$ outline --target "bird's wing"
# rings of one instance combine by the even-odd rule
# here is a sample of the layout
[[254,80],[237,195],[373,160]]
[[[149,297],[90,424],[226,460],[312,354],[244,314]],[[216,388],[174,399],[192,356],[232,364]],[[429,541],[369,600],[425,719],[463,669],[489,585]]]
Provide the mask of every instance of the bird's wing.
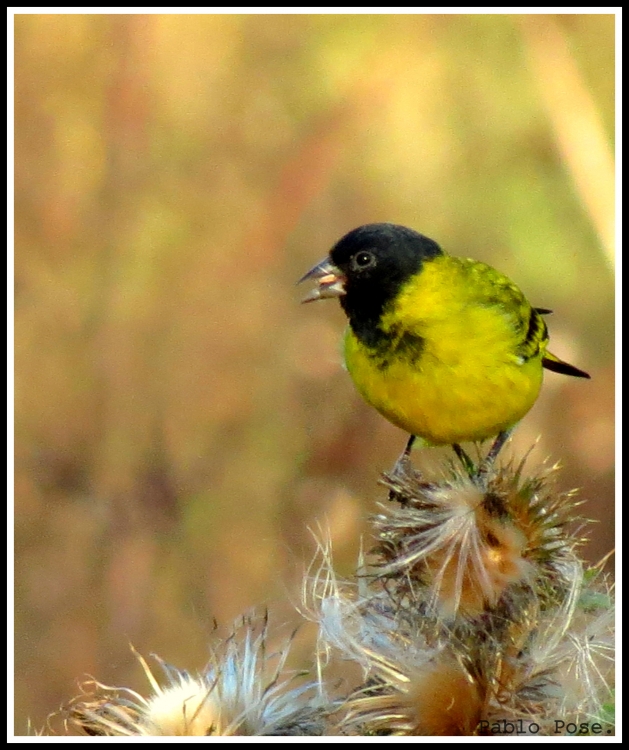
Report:
[[533,308],[522,292],[510,279],[493,268],[482,263],[469,261],[468,270],[474,282],[473,288],[477,303],[495,309],[499,309],[508,320],[512,333],[511,343],[513,354],[521,361],[526,361],[544,354],[548,339],[548,329],[541,315],[551,312],[544,308]]
[[[529,308],[528,320],[526,328],[522,327],[522,337],[517,349],[517,353],[525,361],[545,353],[546,348],[549,338],[547,326],[537,309],[528,306]],[[526,320],[525,316],[522,321]]]

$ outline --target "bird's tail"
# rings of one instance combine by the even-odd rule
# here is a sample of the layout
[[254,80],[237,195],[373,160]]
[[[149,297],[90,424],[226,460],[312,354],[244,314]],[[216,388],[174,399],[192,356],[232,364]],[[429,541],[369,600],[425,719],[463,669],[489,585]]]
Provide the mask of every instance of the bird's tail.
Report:
[[547,351],[542,360],[543,367],[549,370],[559,373],[576,377],[585,378],[590,379],[590,375],[584,371],[564,361]]

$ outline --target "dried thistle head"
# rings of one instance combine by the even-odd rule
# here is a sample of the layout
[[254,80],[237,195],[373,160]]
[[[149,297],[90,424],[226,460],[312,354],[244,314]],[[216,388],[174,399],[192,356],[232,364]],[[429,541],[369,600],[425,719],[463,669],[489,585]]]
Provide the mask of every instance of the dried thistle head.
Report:
[[552,469],[532,479],[522,479],[523,462],[515,469],[510,466],[494,469],[481,482],[471,479],[466,472],[452,465],[448,476],[436,482],[422,483],[415,474],[385,476],[384,483],[403,504],[399,506],[380,506],[383,512],[373,519],[378,542],[374,550],[376,574],[385,582],[391,596],[423,603],[446,620],[459,614],[472,619],[508,601],[513,608],[525,604],[531,595],[558,601],[569,584],[565,569],[574,559],[575,540],[565,531],[568,521],[573,520],[576,503],[570,494],[557,493],[549,480]]
[[336,657],[353,662],[362,669],[363,681],[342,701],[338,701],[334,734],[356,735],[395,734],[465,734],[476,726],[479,707],[478,696],[472,680],[450,646],[447,632],[428,617],[410,617],[405,610],[396,610],[391,599],[372,577],[362,577],[360,569],[356,581],[343,581],[335,575],[329,542],[320,542],[317,555],[304,584],[304,614],[318,623],[321,661],[326,662]]
[[368,735],[434,736],[468,736],[474,734],[482,714],[483,694],[463,663],[457,662],[453,654],[446,650],[421,664],[409,662],[403,667],[399,664],[381,662],[374,670],[383,670],[386,676],[373,676],[361,690],[357,691],[347,700],[341,726],[344,733]]
[[143,657],[136,654],[152,689],[147,698],[128,688],[109,687],[94,680],[85,684],[83,694],[72,701],[68,708],[69,723],[84,734],[112,736],[149,736],[316,735],[322,732],[322,712],[315,683],[296,680],[298,675],[284,671],[292,637],[285,640],[279,651],[267,655],[268,622],[266,617],[256,619],[243,618],[229,638],[213,649],[210,661],[202,673],[194,675],[170,666],[155,656],[164,676],[161,684]]
[[601,721],[607,706],[614,704],[615,652],[615,611],[612,594],[612,588],[602,576],[591,578],[588,571],[572,615],[564,624],[564,634],[562,638],[539,637],[534,655],[538,663],[552,670],[559,689],[560,701],[559,712],[566,722],[576,723]]
[[[519,652],[523,635],[521,627],[514,628],[511,634],[505,626],[496,633],[465,628],[458,635],[443,622],[416,611],[414,615],[407,608],[396,610],[391,598],[378,585],[378,579],[359,595],[357,586],[337,580],[330,567],[326,566],[317,604],[320,640],[328,659],[333,655],[355,662],[362,668],[363,681],[343,702],[337,714],[337,733],[342,734],[365,735],[465,736],[475,734],[494,691],[500,690],[500,680],[491,676],[506,673],[503,662]],[[505,641],[511,646],[502,653]]]
[[[555,735],[557,719],[573,722],[600,720],[612,697],[610,592],[584,572],[575,550],[578,542],[565,528],[575,504],[568,495],[555,495],[545,476],[522,480],[521,465],[515,473],[507,467],[489,477],[483,487],[456,473],[440,483],[419,486],[416,478],[403,479],[406,504],[376,518],[379,541],[374,574],[361,562],[356,579],[344,582],[334,574],[330,543],[320,543],[317,564],[313,564],[304,589],[307,616],[318,622],[321,650],[327,660],[337,657],[361,666],[363,679],[347,696],[336,715],[335,733],[359,735],[481,735],[508,734],[511,726],[521,734]],[[396,495],[402,494],[396,477]]]
[[[444,622],[439,640],[430,644],[424,636],[424,619],[418,612],[413,633],[407,612],[401,620],[391,610],[384,615],[382,598],[377,596],[345,611],[345,626],[338,614],[344,608],[335,601],[335,618],[322,626],[326,635],[344,657],[358,659],[366,675],[362,687],[351,694],[343,705],[338,731],[345,734],[386,734],[436,736],[456,736],[509,734],[508,726],[517,727],[518,733],[554,736],[557,732],[557,719],[567,724],[600,721],[606,704],[613,700],[612,614],[604,607],[586,613],[582,608],[582,579],[576,578],[562,605],[541,612],[533,602],[518,620],[496,624],[494,616],[473,626],[449,631]],[[362,628],[355,620],[363,618]]]
[[[318,624],[318,641],[317,662],[320,672],[333,653],[358,664],[366,677],[371,668],[372,660],[392,650],[397,653],[398,618],[401,613],[394,610],[392,603],[385,591],[373,585],[373,578],[364,575],[362,555],[359,561],[358,570],[355,580],[344,580],[338,577],[334,569],[330,539],[321,541],[315,537],[318,546],[318,550],[304,579],[302,587],[302,616]],[[414,643],[418,643],[420,639],[428,651],[432,648],[420,633],[415,633]]]

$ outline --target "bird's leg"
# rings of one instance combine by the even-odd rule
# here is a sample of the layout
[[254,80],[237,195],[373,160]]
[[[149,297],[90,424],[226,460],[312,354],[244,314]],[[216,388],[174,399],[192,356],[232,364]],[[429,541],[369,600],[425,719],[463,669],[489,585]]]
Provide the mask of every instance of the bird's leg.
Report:
[[416,435],[410,435],[403,453],[400,455],[395,464],[392,473],[394,474],[401,473],[403,474],[408,473],[408,469],[410,468],[410,456],[412,449],[412,447],[416,439]]
[[499,433],[486,456],[479,466],[478,471],[478,475],[481,476],[487,474],[492,467],[499,453],[511,435],[514,429],[513,427]]
[[476,476],[477,472],[477,467],[469,456],[460,445],[455,443],[452,447],[456,455],[460,461],[466,471],[470,477]]
[[[408,476],[412,470],[410,458],[412,447],[416,439],[416,435],[410,435],[405,448],[403,452],[396,461],[390,475],[394,479],[398,477],[402,479]],[[394,500],[399,499],[398,493],[393,490],[390,490],[389,495],[389,500]]]
[[407,444],[402,455],[408,457],[409,457],[412,449],[412,447],[416,439],[415,435],[411,434],[408,439]]

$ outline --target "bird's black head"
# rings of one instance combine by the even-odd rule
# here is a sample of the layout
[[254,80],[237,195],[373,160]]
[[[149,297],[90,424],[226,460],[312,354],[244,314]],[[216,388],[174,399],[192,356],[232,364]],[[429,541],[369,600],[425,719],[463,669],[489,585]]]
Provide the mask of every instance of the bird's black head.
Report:
[[376,327],[387,303],[394,299],[402,286],[409,278],[421,270],[422,263],[444,253],[436,242],[404,226],[386,223],[362,225],[345,235],[330,251],[330,261],[341,272],[344,279],[344,294],[340,301],[356,333],[360,335],[361,330]]

